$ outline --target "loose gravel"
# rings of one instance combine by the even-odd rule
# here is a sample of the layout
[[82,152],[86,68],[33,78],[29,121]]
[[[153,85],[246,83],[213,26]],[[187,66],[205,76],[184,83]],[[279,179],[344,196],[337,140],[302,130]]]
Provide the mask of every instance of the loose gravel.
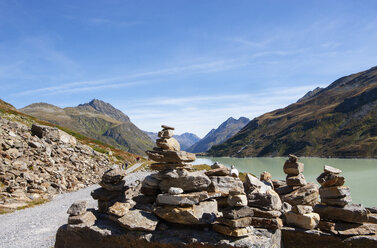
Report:
[[[19,210],[13,213],[0,215],[0,248],[50,248],[54,246],[56,232],[59,227],[67,223],[68,216],[67,211],[70,206],[74,201],[81,200],[88,200],[88,208],[97,208],[97,202],[91,198],[90,193],[93,190],[99,187],[99,185],[94,185],[75,192],[58,195],[51,201],[45,204],[23,210]],[[131,183],[137,180],[142,180],[151,173],[141,171],[139,172],[131,173],[126,176],[125,179],[127,183]],[[136,169],[135,167],[131,169]]]

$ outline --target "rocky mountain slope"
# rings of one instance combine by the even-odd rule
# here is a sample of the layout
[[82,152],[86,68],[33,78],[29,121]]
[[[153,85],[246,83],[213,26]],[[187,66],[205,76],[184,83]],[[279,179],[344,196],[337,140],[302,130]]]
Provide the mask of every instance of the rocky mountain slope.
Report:
[[17,111],[12,105],[0,100],[0,212],[12,210],[42,203],[58,193],[76,190],[98,182],[104,171],[115,164],[122,164],[126,161],[132,164],[135,160],[136,155],[115,149],[100,142],[66,129],[65,132],[49,123],[37,119]]
[[144,155],[144,151],[150,149],[153,145],[152,139],[131,122],[129,117],[111,105],[100,100],[95,99],[88,103],[81,104],[76,107],[68,107],[63,109],[53,105],[45,103],[35,103],[20,109],[20,111],[46,121],[74,130],[94,139],[100,140],[108,144],[123,150],[133,153]]
[[[188,151],[186,150],[201,139],[196,135],[195,134],[186,132],[180,135],[176,135],[172,136],[180,143],[180,146],[181,150],[186,151]],[[157,133],[151,132],[146,132],[150,138],[154,141],[158,139]]]
[[240,117],[238,120],[231,117],[224,122],[216,129],[212,129],[205,137],[190,147],[187,151],[197,153],[201,152],[205,152],[207,151],[214,145],[220,144],[230,138],[240,130],[250,121],[249,119],[244,117]]
[[235,156],[239,157],[256,156],[283,156],[293,153],[303,156],[334,157],[377,157],[377,66],[365,71],[340,78],[324,89],[287,107],[270,112],[254,119],[238,133],[221,145],[213,146],[209,154],[215,156]]

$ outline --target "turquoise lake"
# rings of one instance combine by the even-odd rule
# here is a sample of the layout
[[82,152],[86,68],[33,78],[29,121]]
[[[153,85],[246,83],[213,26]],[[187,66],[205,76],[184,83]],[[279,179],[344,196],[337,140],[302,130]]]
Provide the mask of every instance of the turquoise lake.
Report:
[[[302,157],[299,161],[305,164],[304,175],[308,183],[309,182],[316,182],[316,178],[323,172],[323,165],[329,165],[343,170],[342,174],[345,178],[345,185],[350,187],[353,203],[360,203],[367,207],[377,207],[377,159],[348,159],[306,158]],[[216,161],[228,166],[234,165],[241,172],[249,172],[259,177],[262,171],[269,171],[274,179],[285,180],[286,176],[283,171],[283,167],[284,163],[287,158],[280,157],[276,158],[240,158],[218,157],[198,157],[193,164],[206,164],[211,165]]]

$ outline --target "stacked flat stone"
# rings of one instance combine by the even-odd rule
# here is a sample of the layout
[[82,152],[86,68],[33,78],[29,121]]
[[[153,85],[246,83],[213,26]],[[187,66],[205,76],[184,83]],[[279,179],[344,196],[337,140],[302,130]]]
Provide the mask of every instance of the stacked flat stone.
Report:
[[98,206],[99,212],[104,213],[108,213],[109,208],[117,202],[125,202],[125,192],[129,187],[125,186],[124,173],[122,170],[116,169],[110,169],[103,174],[100,184],[101,188],[99,188],[91,192],[92,199],[98,200]]
[[[342,171],[333,167],[325,165],[324,168],[324,172],[316,179],[321,185],[319,191],[321,200],[321,204],[314,205],[314,211],[319,214],[321,218],[318,227],[321,231],[330,233],[341,236],[372,235],[377,235],[377,221],[373,219],[370,211],[359,204],[351,204],[350,187],[344,186],[345,178],[340,175]],[[364,245],[369,247],[367,243]],[[373,246],[371,242],[370,247]]]
[[342,171],[336,168],[326,165],[324,167],[324,172],[316,179],[321,185],[319,191],[321,200],[321,204],[316,205],[314,208],[315,212],[319,213],[322,219],[344,221],[354,223],[363,223],[368,221],[368,216],[370,213],[369,211],[360,205],[354,204],[350,204],[352,200],[351,201],[350,188],[344,185],[345,180],[343,176],[340,175]]
[[270,230],[274,231],[277,229],[281,229],[283,225],[282,219],[280,218],[281,214],[282,204],[278,194],[272,189],[272,185],[271,174],[267,172],[263,172],[260,177],[263,180],[260,180],[256,177],[250,174],[246,174],[244,186],[248,201],[248,208],[253,211],[253,216],[249,218],[251,219],[250,225],[256,228],[261,228]]
[[91,226],[95,224],[96,218],[94,214],[91,211],[87,211],[87,201],[75,201],[70,207],[67,212],[69,215],[68,220],[68,224],[70,225]]
[[352,201],[349,187],[345,186],[344,185],[345,180],[343,176],[340,175],[342,171],[336,168],[326,165],[324,167],[324,172],[316,179],[321,185],[319,192],[321,200],[321,203],[326,205],[333,206],[343,207],[347,205]]
[[288,160],[286,160],[283,169],[285,174],[287,174],[286,181],[274,181],[275,190],[280,196],[282,201],[288,203],[293,206],[298,205],[308,205],[313,206],[319,203],[319,195],[318,186],[313,183],[307,183],[303,174],[304,168],[304,164],[299,162],[297,156],[290,154]]
[[153,151],[148,151],[146,152],[150,160],[158,162],[151,165],[151,168],[155,170],[159,170],[174,169],[178,167],[187,168],[191,167],[190,162],[193,162],[196,158],[194,154],[183,151],[180,151],[180,145],[178,141],[173,137],[174,133],[174,128],[166,125],[162,125],[162,130],[158,132],[159,139],[156,140],[157,147],[153,148]]
[[219,211],[222,213],[222,217],[218,218],[217,219],[213,226],[213,230],[227,236],[239,237],[246,236],[253,232],[252,219],[253,211],[248,205],[247,197],[244,191],[243,183],[239,178],[234,176],[228,168],[221,164],[216,163],[211,166],[211,169],[205,173],[211,178],[211,184],[208,190],[221,196],[217,198]]
[[287,224],[305,229],[313,229],[317,227],[319,223],[320,219],[320,218],[319,214],[313,212],[313,208],[312,206],[304,205],[297,205],[292,207],[292,210],[285,213],[286,220]]
[[288,159],[285,163],[283,169],[284,169],[284,173],[287,174],[286,181],[287,185],[290,186],[305,186],[307,183],[303,174],[304,168],[304,164],[300,162],[298,162],[298,157],[294,155],[290,154]]

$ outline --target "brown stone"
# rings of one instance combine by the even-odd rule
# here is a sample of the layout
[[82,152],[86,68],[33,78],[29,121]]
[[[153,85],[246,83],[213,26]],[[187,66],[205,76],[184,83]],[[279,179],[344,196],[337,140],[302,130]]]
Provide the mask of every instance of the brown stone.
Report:
[[355,235],[369,235],[376,234],[377,232],[377,224],[371,224],[367,223],[361,224],[352,223],[340,222],[336,222],[320,221],[318,227],[320,230],[332,233],[336,235],[352,236]]
[[227,168],[225,167],[223,168],[219,168],[210,170],[205,173],[208,176],[228,176],[230,172],[231,171]]
[[309,205],[314,206],[314,205],[319,203],[320,202],[319,198],[319,194],[318,187],[316,184],[312,183],[308,183],[308,184],[295,190],[288,194],[282,195],[281,196],[281,200],[290,204],[293,206],[298,205]]
[[283,225],[282,220],[279,218],[267,218],[249,217],[246,217],[237,219],[217,218],[217,222],[220,222],[218,223],[234,228],[239,228],[251,226],[258,228],[273,229],[271,230],[277,229],[281,229]]
[[125,180],[122,180],[120,181],[116,184],[109,184],[102,181],[98,184],[107,190],[112,191],[124,191],[128,188],[126,187],[125,186]]
[[299,175],[299,174],[304,172],[304,164],[299,162],[294,162],[287,160],[284,165],[283,168],[285,174],[292,175]]
[[254,217],[267,218],[276,218],[281,216],[282,215],[281,211],[277,210],[272,210],[268,211],[257,208],[251,208],[253,207],[249,208],[253,211],[254,215]]
[[156,145],[161,148],[166,150],[179,151],[180,151],[180,145],[178,141],[174,138],[161,138],[156,140]]
[[332,187],[320,187],[319,189],[319,193],[321,197],[321,199],[326,198],[342,198],[348,196],[350,196],[350,191],[349,187],[345,186],[334,186]]
[[218,224],[214,224],[213,226],[213,230],[224,235],[229,236],[236,237],[240,237],[247,236],[253,232],[253,227],[251,226],[243,228],[232,228],[224,225]]
[[168,130],[175,130],[175,128],[170,126],[165,125],[161,125],[161,128]]
[[84,214],[76,216],[70,216],[68,219],[68,224],[74,224],[72,225],[81,224],[85,224],[86,226],[90,226],[94,225],[95,221],[96,221],[96,217],[95,216],[92,212],[88,211],[84,213]]
[[114,215],[118,217],[121,217],[128,213],[129,209],[132,207],[130,203],[124,203],[116,202],[116,203],[112,205],[112,206],[108,208],[108,213]]
[[163,129],[163,130],[158,132],[158,137],[163,138],[170,138],[174,136],[174,133],[172,129]]
[[336,174],[323,172],[317,179],[316,179],[318,183],[320,183],[322,187],[341,186],[343,185],[345,181],[344,177]]
[[272,188],[268,186],[262,182],[257,178],[254,176],[250,174],[246,174],[245,179],[244,187],[247,194],[254,193],[264,193],[268,190]]
[[181,224],[194,225],[205,225],[210,224],[214,222],[218,213],[217,207],[217,203],[214,199],[209,201],[201,202],[197,205],[195,205],[188,207],[182,207],[166,206],[168,205],[162,206],[158,206],[154,209],[154,213],[159,217],[169,222]]
[[305,186],[307,183],[303,174],[301,173],[297,175],[287,175],[286,180],[287,185],[292,186]]
[[307,229],[312,229],[316,228],[320,220],[320,216],[316,213],[312,213],[300,214],[295,213],[291,211],[286,213],[285,214],[286,220],[289,225],[291,225],[302,228]]
[[185,192],[200,191],[207,189],[211,182],[210,178],[205,175],[203,171],[198,171],[188,172],[184,170],[175,170],[168,174],[165,174],[160,183],[159,186],[162,192],[168,192],[170,187],[177,187],[182,188]]
[[336,206],[343,207],[347,205],[352,202],[351,196],[345,196],[347,197],[337,198],[321,198],[321,203],[324,204],[332,206]]
[[160,171],[176,169],[187,169],[187,170],[191,169],[192,165],[188,163],[154,163],[150,165],[151,170],[155,170]]
[[247,206],[242,206],[244,207],[229,207],[221,210],[222,213],[224,218],[231,219],[235,219],[252,216],[254,215],[254,213],[253,209]]
[[188,162],[192,162],[196,160],[195,154],[190,153],[183,151],[176,151],[164,150],[162,151],[147,151],[146,153],[150,159],[155,161],[158,162],[175,163],[179,163],[183,162],[187,163]]
[[118,223],[123,227],[129,230],[144,231],[153,231],[155,230],[159,220],[158,219],[153,213],[146,212],[141,210],[129,210],[127,214],[117,220]]
[[292,212],[296,213],[297,214],[301,214],[301,215],[313,212],[313,208],[312,206],[304,205],[297,205],[292,207]]

